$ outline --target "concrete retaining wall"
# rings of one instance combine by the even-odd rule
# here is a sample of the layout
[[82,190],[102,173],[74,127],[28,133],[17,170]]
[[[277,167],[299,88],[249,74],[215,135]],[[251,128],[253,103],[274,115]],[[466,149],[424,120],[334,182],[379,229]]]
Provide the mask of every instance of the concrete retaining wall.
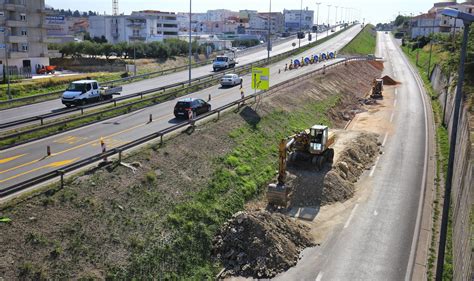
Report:
[[[474,106],[472,101],[466,100],[462,109],[458,129],[458,137],[456,145],[456,151],[451,200],[452,204],[451,213],[453,216],[453,250],[454,276],[453,280],[473,280],[472,269],[472,263],[473,259],[471,247],[471,237],[472,233],[470,219],[470,214],[473,203],[474,195],[473,191],[474,171],[474,114],[469,112],[470,107]],[[439,95],[439,100],[446,113],[444,120],[448,127],[449,135],[451,138],[451,132],[453,116],[453,110],[455,87],[450,87],[451,83],[449,77],[443,74],[439,66],[437,66],[432,75],[432,86]]]

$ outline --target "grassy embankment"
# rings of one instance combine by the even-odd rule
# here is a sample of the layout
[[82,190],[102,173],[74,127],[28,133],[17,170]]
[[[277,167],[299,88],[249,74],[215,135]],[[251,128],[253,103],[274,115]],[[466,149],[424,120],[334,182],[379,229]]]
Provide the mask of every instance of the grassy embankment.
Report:
[[[412,64],[416,66],[424,83],[425,88],[431,99],[431,103],[435,119],[437,148],[436,150],[437,162],[437,173],[435,181],[436,187],[436,198],[433,203],[433,221],[432,232],[433,234],[428,255],[428,270],[427,272],[428,280],[434,280],[434,275],[433,269],[436,265],[438,243],[439,227],[443,196],[442,191],[444,188],[443,184],[447,169],[449,153],[449,145],[447,129],[442,125],[443,109],[432,87],[428,78],[428,74],[433,70],[434,65],[442,61],[446,55],[440,48],[434,46],[432,55],[430,72],[428,72],[429,50],[429,45],[424,48],[413,51],[408,47],[402,47],[403,51],[408,57]],[[452,280],[453,272],[452,234],[452,216],[449,221],[446,245],[445,260],[443,280]],[[417,61],[417,52],[418,54],[418,64]]]
[[374,29],[374,26],[369,24],[365,26],[361,33],[360,33],[347,45],[338,53],[344,54],[359,55],[363,55],[374,54],[376,45],[376,33]]

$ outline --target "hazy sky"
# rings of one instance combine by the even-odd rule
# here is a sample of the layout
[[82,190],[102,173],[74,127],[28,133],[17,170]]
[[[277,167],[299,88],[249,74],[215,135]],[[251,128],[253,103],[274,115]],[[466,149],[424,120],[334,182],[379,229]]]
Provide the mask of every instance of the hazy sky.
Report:
[[[425,12],[432,7],[433,1],[429,0],[394,0],[390,1],[378,0],[340,0],[336,1],[308,0],[303,0],[303,6],[316,11],[316,2],[321,2],[319,18],[319,22],[327,22],[328,14],[328,4],[334,5],[333,6],[330,10],[330,21],[334,22],[336,10],[334,6],[344,7],[350,7],[359,9],[363,18],[373,23],[384,22],[388,22],[400,13],[405,14]],[[234,0],[193,0],[193,12],[204,12],[210,9],[229,9],[237,11],[241,9],[257,10],[263,12],[269,11],[269,0]],[[129,14],[131,11],[149,9],[167,11],[176,11],[187,12],[189,9],[189,0],[119,0],[119,7],[120,13]],[[86,11],[90,10],[103,13],[111,14],[112,6],[112,0],[45,0],[47,5],[53,6],[54,8]],[[283,11],[283,9],[300,9],[300,1],[296,0],[272,0],[272,11]],[[342,9],[338,8],[338,21],[340,18]]]

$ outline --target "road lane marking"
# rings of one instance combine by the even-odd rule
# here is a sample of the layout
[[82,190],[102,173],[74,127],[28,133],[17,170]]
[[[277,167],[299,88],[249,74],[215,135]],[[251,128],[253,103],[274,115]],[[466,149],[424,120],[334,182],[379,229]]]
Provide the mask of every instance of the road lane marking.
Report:
[[378,213],[375,209],[374,211],[374,216],[377,216],[378,214]]
[[[61,151],[52,154],[50,157],[56,156],[75,150],[94,143],[99,142],[99,138],[80,145]],[[43,158],[37,159],[17,166],[10,168],[6,170],[0,171],[0,174],[4,174],[4,173],[31,165],[36,163],[47,158],[44,157]],[[117,135],[122,134],[145,125],[147,124],[139,124],[141,125],[134,126],[122,131],[117,132],[108,136],[103,137],[105,138],[110,138]]]
[[356,204],[351,212],[351,213],[347,221],[344,226],[344,229],[348,227],[352,219],[359,204]]
[[373,175],[378,164],[380,157],[381,156],[377,157],[376,162],[374,164],[374,166],[373,166],[369,175],[369,177],[373,177]]
[[1,159],[0,160],[0,164],[4,164],[15,160],[28,154],[20,154],[22,155],[17,155],[12,157]]
[[396,107],[397,105],[397,99],[394,100],[394,105],[392,106]]
[[315,280],[316,281],[321,281],[324,274],[323,272],[319,272]]
[[395,96],[399,95],[398,94],[398,89],[395,89]]
[[385,146],[386,142],[388,138],[388,131],[385,135],[384,139],[382,143],[382,146]]
[[21,176],[35,172],[42,169],[49,168],[58,168],[72,163],[77,161],[77,160],[81,158],[79,157],[73,159],[56,162],[51,163],[43,166],[38,167],[34,169],[29,170],[25,172],[17,174],[11,177],[1,180],[0,179],[0,183],[1,183],[12,180]]
[[392,123],[394,118],[394,112],[392,112],[390,119],[390,123]]

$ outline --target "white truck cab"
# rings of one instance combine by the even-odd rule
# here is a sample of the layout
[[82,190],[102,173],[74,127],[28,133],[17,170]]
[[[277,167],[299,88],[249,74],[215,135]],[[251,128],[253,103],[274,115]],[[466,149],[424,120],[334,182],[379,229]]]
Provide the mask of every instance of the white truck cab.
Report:
[[62,103],[68,107],[75,105],[84,105],[90,102],[95,101],[110,99],[112,98],[114,94],[118,94],[122,91],[122,87],[108,88],[100,87],[98,81],[94,80],[79,80],[71,83],[62,96]]
[[213,62],[213,70],[216,71],[236,67],[234,66],[238,63],[235,61],[235,57],[234,53],[229,53],[227,54],[221,55],[216,57],[216,58]]

